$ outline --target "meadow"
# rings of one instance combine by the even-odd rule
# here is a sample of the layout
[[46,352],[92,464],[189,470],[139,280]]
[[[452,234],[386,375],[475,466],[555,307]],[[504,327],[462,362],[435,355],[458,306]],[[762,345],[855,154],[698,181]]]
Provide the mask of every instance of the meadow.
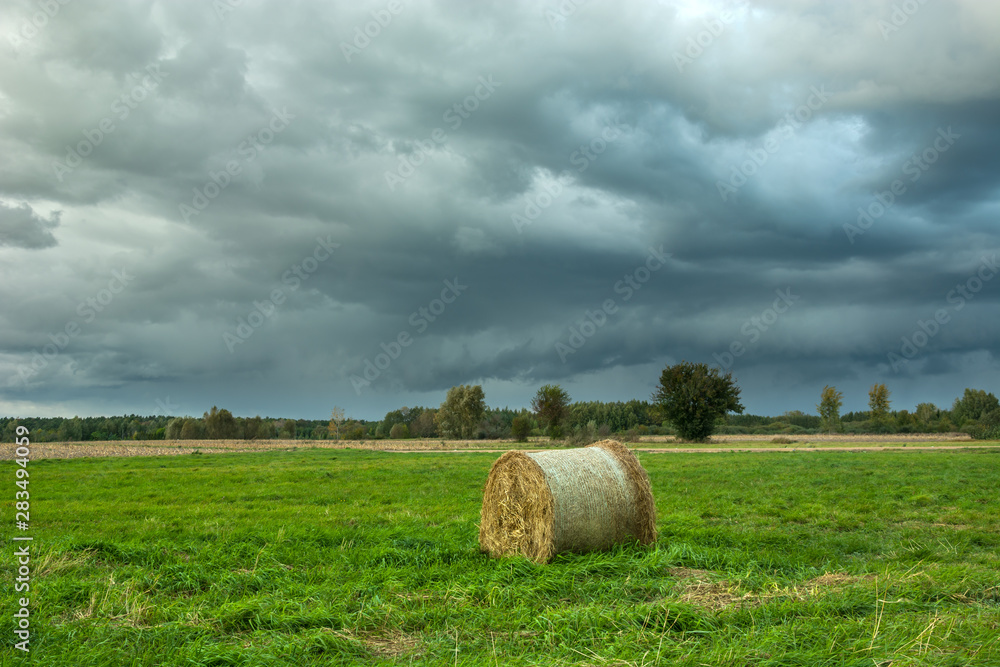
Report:
[[[519,558],[492,559],[478,552],[477,527],[483,482],[496,453],[405,453],[320,449],[150,457],[41,460],[30,463],[33,536],[31,665],[800,665],[817,666],[1000,665],[1000,448],[942,452],[638,453],[653,482],[660,538],[653,549],[630,544],[605,553],[560,556],[544,567]],[[4,587],[2,664],[28,663],[12,646],[14,591]],[[0,565],[5,583],[13,581],[16,567],[9,548]],[[3,504],[13,516],[13,489]]]

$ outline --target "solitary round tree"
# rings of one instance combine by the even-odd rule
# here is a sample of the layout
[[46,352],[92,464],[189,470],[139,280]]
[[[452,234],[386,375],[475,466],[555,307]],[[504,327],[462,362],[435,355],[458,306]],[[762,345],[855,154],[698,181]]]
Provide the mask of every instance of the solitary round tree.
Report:
[[717,368],[709,368],[706,364],[683,361],[677,365],[665,367],[661,375],[660,384],[652,399],[659,407],[664,417],[672,423],[681,439],[691,441],[706,441],[712,433],[717,420],[729,412],[742,413],[744,407],[739,401],[740,389],[733,379],[730,371],[721,376]]
[[537,415],[541,423],[547,427],[551,439],[559,439],[563,436],[562,424],[569,414],[569,406],[570,398],[567,392],[558,385],[544,385],[537,392],[532,401],[532,408]]

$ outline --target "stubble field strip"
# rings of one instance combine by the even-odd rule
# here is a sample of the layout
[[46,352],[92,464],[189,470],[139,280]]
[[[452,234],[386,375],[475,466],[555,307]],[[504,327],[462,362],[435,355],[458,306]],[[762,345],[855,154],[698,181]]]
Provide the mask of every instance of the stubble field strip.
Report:
[[[301,450],[159,457],[41,460],[33,463],[32,492],[37,570],[33,580],[33,665],[356,665],[360,664],[557,665],[997,665],[1000,661],[1000,502],[995,491],[1000,469],[998,450],[862,454],[847,452],[639,455],[655,490],[660,537],[654,549],[626,546],[607,553],[559,556],[546,567],[519,558],[491,559],[478,553],[477,526],[482,487],[495,454],[397,454],[352,450]],[[10,559],[0,567],[6,580],[14,578]],[[9,643],[0,654],[5,665],[13,660]],[[7,590],[3,608],[13,608],[13,593]],[[1,624],[12,637],[10,617]]]
[[[517,449],[531,451],[572,446],[563,440],[554,442],[546,438],[533,438],[527,442],[513,442],[509,440],[458,440],[424,439],[343,441],[321,440],[170,440],[67,442],[49,442],[35,443],[32,450],[34,459],[188,455],[196,452],[206,454],[233,452],[287,451],[310,448],[337,449],[362,449],[374,451],[415,452],[475,451],[493,453]],[[873,435],[808,435],[787,437],[763,436],[713,436],[708,443],[693,443],[679,442],[671,436],[646,436],[637,441],[617,438],[632,447],[644,451],[666,450],[691,453],[720,450],[744,451],[753,450],[763,451],[852,449],[859,450],[926,448],[971,448],[1000,446],[999,441],[974,441],[964,434],[896,434],[891,436]],[[13,450],[3,449],[0,453],[0,459],[13,459]]]

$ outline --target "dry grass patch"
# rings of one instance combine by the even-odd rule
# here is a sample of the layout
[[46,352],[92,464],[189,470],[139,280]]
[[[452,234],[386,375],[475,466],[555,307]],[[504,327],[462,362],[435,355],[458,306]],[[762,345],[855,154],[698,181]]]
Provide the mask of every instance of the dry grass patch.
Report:
[[139,589],[134,582],[116,583],[112,573],[102,596],[97,592],[92,593],[88,604],[69,609],[57,617],[58,622],[66,622],[99,619],[114,625],[122,625],[134,628],[151,628],[151,617],[155,610],[155,605],[151,602],[147,593]]
[[752,593],[741,593],[738,585],[723,580],[715,582],[698,582],[684,586],[680,597],[681,601],[690,603],[709,610],[718,611],[734,606],[742,606],[746,603],[757,607],[761,602],[761,598]]
[[64,572],[76,568],[81,568],[93,564],[95,553],[92,549],[85,549],[77,552],[65,552],[59,553],[53,550],[45,552],[41,557],[37,566],[36,577],[43,577]]
[[440,596],[434,595],[430,593],[422,592],[406,592],[402,593],[396,593],[396,596],[407,601],[424,601],[440,599]]
[[750,593],[741,593],[739,585],[719,578],[717,574],[711,571],[679,567],[668,570],[669,574],[679,580],[676,587],[680,593],[680,601],[690,603],[709,610],[718,611],[753,599],[754,595]]
[[330,630],[335,635],[346,639],[358,641],[364,644],[369,651],[377,657],[393,658],[405,654],[419,655],[421,653],[417,649],[420,643],[419,639],[405,634],[398,630],[385,629],[380,631],[366,632],[355,632],[348,629],[337,631]]
[[672,568],[667,571],[669,575],[678,579],[691,579],[708,580],[713,577],[715,573],[705,570],[680,567]]
[[855,576],[844,573],[828,573],[812,579],[805,582],[805,585],[811,590],[820,588],[829,589],[837,589],[861,580],[870,581],[875,579],[875,575],[866,575],[862,577]]
[[788,598],[802,600],[830,591],[838,590],[848,585],[864,580],[869,581],[874,579],[876,575],[867,575],[860,577],[843,573],[827,573],[809,580],[800,585],[776,589],[764,592],[747,592],[742,590],[738,584],[721,578],[715,572],[680,567],[668,570],[669,574],[679,580],[675,589],[680,593],[679,600],[690,603],[709,610],[718,611],[732,607],[759,606],[777,598]]

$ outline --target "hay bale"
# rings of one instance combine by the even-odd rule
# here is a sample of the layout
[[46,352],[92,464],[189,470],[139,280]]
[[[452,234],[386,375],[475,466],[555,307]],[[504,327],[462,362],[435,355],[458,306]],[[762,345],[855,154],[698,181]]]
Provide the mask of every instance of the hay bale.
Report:
[[648,544],[656,541],[655,508],[649,478],[634,454],[625,446],[615,440],[605,440],[584,448],[530,453],[510,451],[502,455],[492,466],[485,486],[479,535],[481,551],[497,556],[520,554],[543,564],[559,552],[583,552],[606,549],[616,544],[635,540]]

